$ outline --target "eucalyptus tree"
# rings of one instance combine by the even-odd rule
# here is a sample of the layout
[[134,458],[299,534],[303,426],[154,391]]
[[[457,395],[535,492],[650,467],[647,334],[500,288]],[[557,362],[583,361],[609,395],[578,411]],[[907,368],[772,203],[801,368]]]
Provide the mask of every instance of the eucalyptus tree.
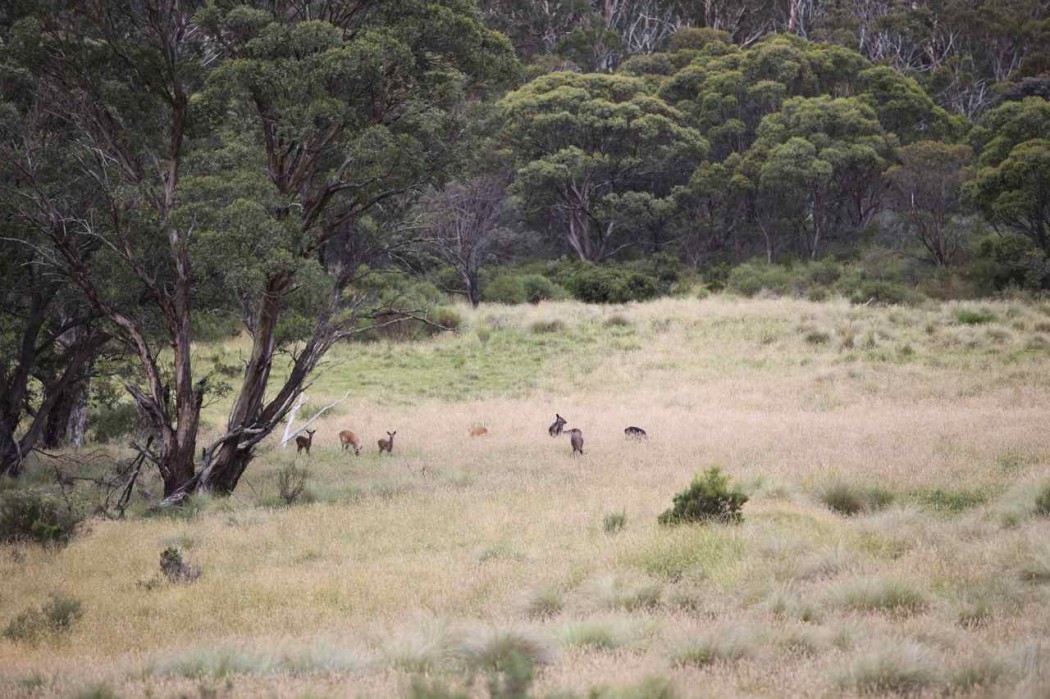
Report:
[[673,186],[686,180],[706,151],[706,142],[697,131],[685,125],[684,115],[650,92],[649,85],[644,79],[620,75],[557,73],[543,76],[504,97],[501,104],[506,121],[505,139],[515,156],[517,171],[512,190],[532,220],[560,227],[567,246],[582,260],[598,262],[637,242],[634,238],[618,236],[618,218],[624,211],[625,195],[635,192],[630,205],[636,210],[652,209],[638,199],[669,197]]
[[[365,310],[353,289],[361,237],[384,230],[388,219],[419,188],[438,179],[452,156],[463,102],[514,74],[515,62],[505,39],[484,27],[470,1],[257,2],[254,6],[171,0],[141,0],[128,4],[76,3],[23,18],[23,30],[33,34],[21,63],[77,134],[67,143],[75,166],[65,176],[92,181],[101,199],[85,209],[74,204],[57,209],[64,229],[48,238],[58,267],[111,331],[137,357],[137,371],[126,387],[158,440],[157,463],[168,499],[176,500],[199,487],[230,493],[251,461],[256,445],[274,429],[303,389],[326,350],[358,330]],[[251,351],[224,430],[204,448],[199,470],[196,459],[201,407],[213,378],[193,365],[194,308],[208,302],[236,305],[251,339]],[[271,386],[271,371],[283,351],[292,359],[281,380]]]

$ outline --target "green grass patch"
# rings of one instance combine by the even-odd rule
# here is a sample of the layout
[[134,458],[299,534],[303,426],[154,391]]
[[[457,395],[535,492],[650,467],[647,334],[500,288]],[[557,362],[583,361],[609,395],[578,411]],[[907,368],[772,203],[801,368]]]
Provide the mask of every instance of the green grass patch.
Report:
[[661,528],[651,540],[647,541],[638,549],[624,553],[621,557],[621,563],[642,569],[654,577],[672,581],[676,581],[686,576],[705,577],[716,581],[728,583],[735,578],[736,566],[743,558],[746,546],[739,533],[733,527],[725,525],[709,525],[705,526],[689,525],[669,529]]
[[957,490],[937,488],[924,488],[910,491],[906,497],[924,508],[937,514],[950,515],[957,515],[969,509],[985,504],[988,500],[988,494],[982,491],[963,489]]
[[955,318],[960,324],[969,325],[979,325],[989,323],[996,320],[997,316],[990,311],[983,309],[974,309],[960,308],[955,311]]

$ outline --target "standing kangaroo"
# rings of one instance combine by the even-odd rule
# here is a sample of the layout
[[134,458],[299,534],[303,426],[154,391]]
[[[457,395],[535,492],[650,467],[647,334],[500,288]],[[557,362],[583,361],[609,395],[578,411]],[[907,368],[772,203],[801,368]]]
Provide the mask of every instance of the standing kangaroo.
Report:
[[549,428],[549,433],[552,438],[559,436],[562,432],[563,428],[567,421],[563,417],[556,413],[556,420]]
[[301,435],[296,436],[295,440],[297,447],[297,455],[305,449],[307,455],[309,455],[312,443],[312,439],[315,432],[314,430],[305,430],[309,437],[305,437]]
[[578,453],[579,457],[584,455],[583,446],[584,441],[581,429],[574,428],[566,431],[566,433],[570,436],[571,444],[573,451],[573,456],[575,459]]
[[344,452],[348,447],[353,447],[355,456],[359,456],[360,452],[360,441],[357,435],[353,432],[349,430],[344,430],[339,433],[339,438]]
[[381,439],[378,441],[379,451],[381,455],[384,451],[392,455],[392,449],[394,445],[394,437],[396,434],[396,430],[393,432],[387,432],[389,439]]

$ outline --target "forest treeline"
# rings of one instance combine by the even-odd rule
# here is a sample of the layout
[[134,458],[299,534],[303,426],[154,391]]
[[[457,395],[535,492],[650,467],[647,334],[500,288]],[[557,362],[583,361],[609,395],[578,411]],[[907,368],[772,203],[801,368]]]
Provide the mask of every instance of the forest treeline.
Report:
[[[339,342],[455,326],[455,312],[431,310],[448,292],[509,303],[567,296],[615,303],[697,288],[844,294],[859,300],[902,301],[919,292],[945,297],[1050,288],[1050,145],[1049,7],[1046,2],[735,0],[317,0],[80,2],[17,0],[0,9],[0,473],[17,474],[32,450],[82,442],[89,422],[98,437],[115,415],[133,414],[141,430],[134,447],[158,468],[169,503],[199,489],[232,493],[262,440],[287,416],[329,348]],[[251,341],[241,366],[202,362],[193,347],[240,331]],[[223,428],[203,441],[200,409],[221,394],[233,405]]]

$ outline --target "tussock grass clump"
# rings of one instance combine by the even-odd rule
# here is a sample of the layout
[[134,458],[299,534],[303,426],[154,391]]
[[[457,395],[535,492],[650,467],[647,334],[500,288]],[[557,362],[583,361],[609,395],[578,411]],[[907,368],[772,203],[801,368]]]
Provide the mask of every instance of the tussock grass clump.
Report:
[[840,480],[836,480],[823,486],[818,493],[818,497],[828,508],[845,516],[850,516],[880,510],[891,504],[894,498],[893,494],[883,488],[857,486]]
[[595,579],[586,584],[581,591],[584,596],[590,599],[592,605],[601,609],[633,611],[656,608],[661,602],[662,586],[659,582],[640,576],[617,574]]
[[589,620],[570,623],[562,627],[557,634],[558,639],[565,647],[574,647],[595,650],[611,650],[625,645],[629,640],[630,634],[628,630],[622,623],[600,620]]
[[643,680],[639,684],[621,688],[608,688],[604,687],[592,688],[586,696],[590,699],[676,699],[678,695],[670,681],[666,678],[656,677],[651,677]]
[[855,657],[844,671],[839,672],[835,679],[840,688],[866,694],[898,693],[903,695],[918,693],[938,683],[937,661],[927,648],[910,641],[888,640],[869,648]]
[[238,675],[262,675],[271,673],[274,669],[270,660],[258,654],[228,647],[193,649],[172,655],[155,659],[146,666],[145,674],[155,676],[222,679]]
[[955,318],[958,323],[965,325],[979,325],[989,323],[994,321],[998,318],[994,313],[986,309],[980,309],[960,308],[955,311]]
[[453,665],[459,658],[463,640],[462,632],[443,620],[432,619],[416,628],[404,630],[389,641],[384,650],[384,658],[391,666],[404,671],[416,673],[424,673]]
[[552,662],[554,655],[554,649],[533,635],[521,631],[509,630],[487,631],[465,641],[462,651],[465,664],[470,671],[483,673],[486,677],[486,683],[490,699],[520,699],[526,697],[534,679],[534,667]]
[[749,628],[729,627],[714,630],[685,642],[672,654],[672,664],[676,666],[685,666],[702,667],[717,662],[732,662],[756,656],[761,645],[761,639],[757,631]]
[[120,695],[107,685],[101,684],[97,684],[78,690],[75,694],[71,695],[71,699],[120,699]]
[[1038,541],[1032,543],[1031,548],[1021,564],[1020,573],[1022,580],[1035,584],[1045,584],[1050,583],[1050,541]]
[[3,637],[11,641],[34,644],[44,639],[69,632],[83,613],[82,603],[78,599],[59,593],[53,593],[49,601],[37,608],[26,610],[14,617],[7,625],[2,633]]
[[1046,482],[1040,487],[1035,498],[1035,514],[1044,517],[1050,517],[1050,482]]
[[906,582],[892,578],[868,577],[850,581],[840,586],[833,598],[840,607],[860,611],[885,612],[902,615],[916,614],[924,610],[928,604],[924,595]]
[[619,327],[631,327],[631,321],[621,314],[613,314],[606,319],[603,324],[606,327],[614,328]]
[[777,630],[774,636],[775,644],[792,655],[812,657],[818,655],[831,647],[831,642],[828,631],[812,626],[789,625]]
[[547,619],[557,616],[562,610],[564,606],[563,594],[553,586],[544,586],[525,593],[522,597],[520,604],[521,611],[525,616],[535,619]]
[[852,569],[855,564],[855,556],[842,544],[811,554],[800,561],[797,566],[792,577],[802,580],[810,580],[833,577],[845,571]]
[[534,334],[551,334],[564,332],[567,328],[564,322],[557,319],[544,321],[536,321],[529,326],[530,331]]
[[659,515],[658,522],[664,525],[674,525],[695,522],[702,523],[706,522],[737,523],[742,520],[741,509],[748,499],[747,495],[735,487],[730,488],[730,478],[722,472],[719,467],[713,466],[701,474],[697,474],[689,488],[675,495],[672,508]]
[[765,607],[775,617],[791,619],[809,623],[821,621],[824,617],[824,612],[820,604],[814,601],[802,599],[796,591],[788,588],[778,587],[772,591],[766,600]]
[[604,515],[603,522],[603,531],[607,534],[614,534],[619,532],[625,528],[627,520],[626,512],[622,510],[618,512],[611,512]]

